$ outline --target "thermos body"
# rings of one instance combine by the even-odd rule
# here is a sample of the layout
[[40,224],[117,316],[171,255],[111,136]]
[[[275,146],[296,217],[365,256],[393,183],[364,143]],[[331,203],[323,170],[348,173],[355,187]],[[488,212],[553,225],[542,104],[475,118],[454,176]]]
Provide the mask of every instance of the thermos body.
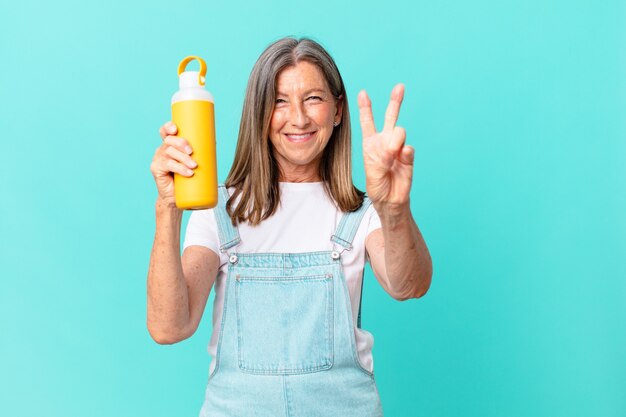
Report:
[[[178,131],[177,135],[187,140],[193,150],[191,156],[197,165],[191,178],[174,173],[174,186],[176,206],[181,209],[205,209],[215,207],[218,201],[217,186],[216,142],[215,131],[214,102],[211,94],[203,87],[206,68],[204,61],[197,57],[186,57],[179,66],[180,84],[180,90],[176,92],[172,98],[172,121],[176,124]],[[187,63],[194,59],[200,60],[201,66],[201,72],[182,71]]]

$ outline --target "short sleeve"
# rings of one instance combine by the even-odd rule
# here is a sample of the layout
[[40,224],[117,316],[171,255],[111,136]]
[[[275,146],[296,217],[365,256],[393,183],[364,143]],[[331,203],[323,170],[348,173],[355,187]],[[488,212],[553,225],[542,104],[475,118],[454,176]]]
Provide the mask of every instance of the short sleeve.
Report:
[[217,230],[217,226],[213,209],[207,209],[205,210],[196,210],[192,212],[187,225],[183,246],[183,250],[188,247],[194,245],[198,245],[206,247],[219,255],[219,238]]
[[[373,205],[370,205],[366,212],[364,220],[368,222],[366,234],[366,240],[369,235],[373,231],[382,227],[380,219]],[[370,263],[370,258],[369,254],[366,249],[365,254],[365,259],[366,263]]]

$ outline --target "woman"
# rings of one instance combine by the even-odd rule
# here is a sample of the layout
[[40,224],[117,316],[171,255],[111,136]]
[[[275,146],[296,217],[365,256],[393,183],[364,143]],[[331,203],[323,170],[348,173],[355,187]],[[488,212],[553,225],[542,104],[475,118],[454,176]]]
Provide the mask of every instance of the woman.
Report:
[[414,150],[405,144],[405,131],[395,125],[404,93],[402,84],[393,88],[382,131],[375,130],[369,97],[363,90],[358,97],[363,138],[367,196],[352,184],[350,120],[344,84],[333,60],[319,44],[308,39],[283,38],[266,48],[254,66],[247,87],[235,159],[216,208],[191,213],[181,259],[179,244],[182,212],[174,205],[172,172],[193,176],[193,153],[185,139],[176,136],[176,127],[170,121],[160,128],[163,144],[157,149],[151,167],[159,193],[156,205],[156,232],[148,276],[148,330],[157,343],[172,344],[192,336],[198,326],[213,282],[216,292],[213,315],[213,333],[208,351],[213,356],[202,415],[211,416],[313,416],[379,416],[383,414],[373,374],[372,335],[360,327],[360,299],[364,264],[368,256],[375,275],[386,292],[399,301],[423,296],[430,286],[432,267],[428,251],[409,209]]

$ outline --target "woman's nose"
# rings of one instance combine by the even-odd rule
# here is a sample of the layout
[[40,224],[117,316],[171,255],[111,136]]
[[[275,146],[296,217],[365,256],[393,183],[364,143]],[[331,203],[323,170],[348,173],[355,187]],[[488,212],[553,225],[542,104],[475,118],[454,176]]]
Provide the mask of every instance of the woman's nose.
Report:
[[305,127],[309,122],[309,118],[307,114],[303,103],[295,103],[291,106],[290,113],[290,122],[293,126],[298,127]]

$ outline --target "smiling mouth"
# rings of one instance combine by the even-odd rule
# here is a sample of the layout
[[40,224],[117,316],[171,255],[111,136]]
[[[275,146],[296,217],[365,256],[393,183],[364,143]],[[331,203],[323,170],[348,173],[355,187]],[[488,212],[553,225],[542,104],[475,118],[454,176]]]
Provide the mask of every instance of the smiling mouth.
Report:
[[311,139],[316,132],[314,131],[312,132],[308,132],[300,134],[290,133],[286,133],[285,135],[290,142],[296,142],[296,143],[308,141],[310,139]]

